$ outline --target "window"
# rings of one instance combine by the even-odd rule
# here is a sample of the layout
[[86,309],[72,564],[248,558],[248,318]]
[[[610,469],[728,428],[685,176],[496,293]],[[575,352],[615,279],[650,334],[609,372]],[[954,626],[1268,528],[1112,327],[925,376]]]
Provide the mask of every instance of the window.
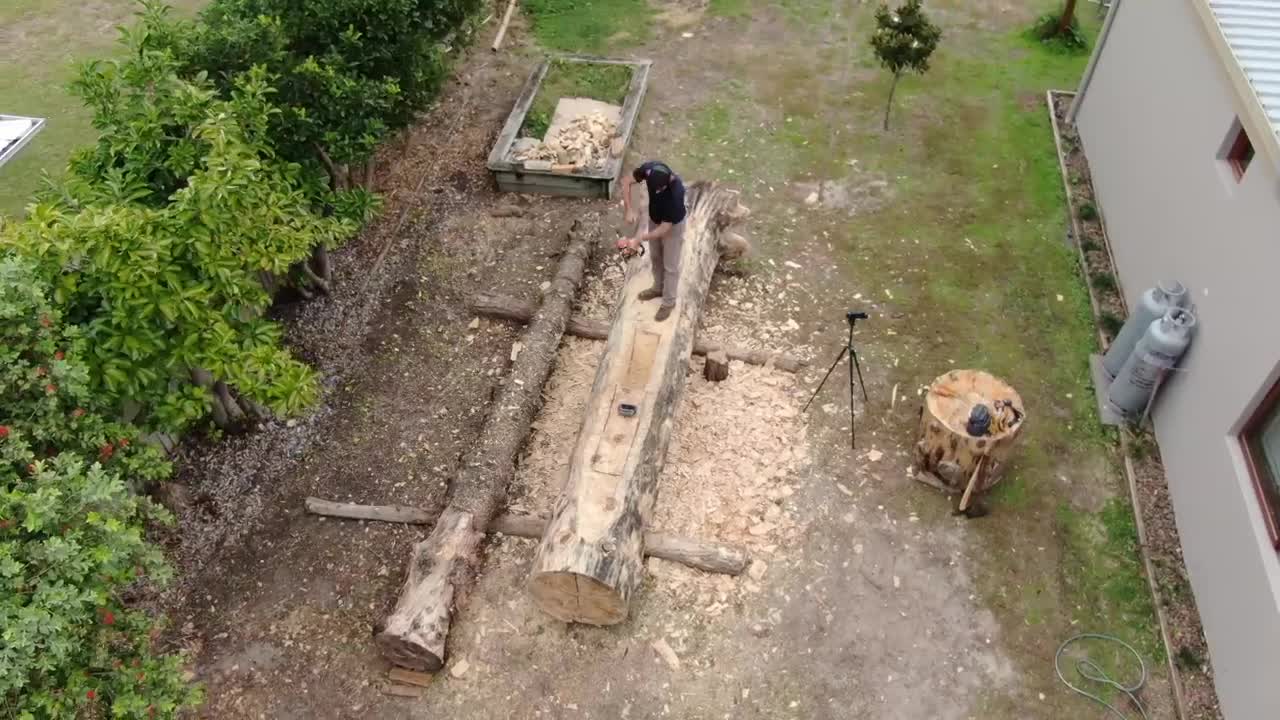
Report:
[[1253,146],[1244,128],[1239,127],[1226,156],[1227,162],[1233,173],[1234,177],[1237,182],[1241,181],[1255,153]]
[[1280,550],[1280,382],[1272,389],[1243,429],[1240,440],[1273,546]]

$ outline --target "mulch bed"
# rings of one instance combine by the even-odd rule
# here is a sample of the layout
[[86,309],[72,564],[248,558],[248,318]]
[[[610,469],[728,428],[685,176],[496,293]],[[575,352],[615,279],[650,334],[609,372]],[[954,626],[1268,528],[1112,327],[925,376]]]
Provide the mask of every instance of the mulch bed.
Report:
[[[1185,566],[1178,532],[1158,447],[1149,425],[1130,431],[1131,458],[1137,490],[1137,509],[1145,526],[1146,541],[1144,549],[1150,560],[1168,633],[1168,648],[1181,683],[1186,720],[1213,720],[1223,718],[1216,695],[1207,644]],[[1115,275],[1103,220],[1097,206],[1088,163],[1075,128],[1065,121],[1072,95],[1052,92],[1053,112],[1057,120],[1069,194],[1068,206],[1073,215],[1083,258],[1085,279],[1098,306],[1097,322],[1108,344],[1113,340],[1127,314]]]

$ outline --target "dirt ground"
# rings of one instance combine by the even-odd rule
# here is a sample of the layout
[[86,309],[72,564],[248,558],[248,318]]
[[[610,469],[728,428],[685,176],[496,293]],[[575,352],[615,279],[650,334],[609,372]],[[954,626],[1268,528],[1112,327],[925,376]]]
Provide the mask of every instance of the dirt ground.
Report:
[[[912,332],[889,287],[862,275],[857,254],[834,249],[827,229],[872,215],[906,185],[872,170],[832,177],[808,170],[795,172],[785,187],[738,175],[753,216],[744,230],[760,251],[745,272],[716,277],[702,335],[738,344],[787,350],[813,360],[800,375],[734,363],[730,380],[715,386],[692,373],[664,471],[654,525],[663,530],[747,547],[755,561],[742,578],[711,577],[654,559],[628,621],[611,629],[564,625],[538,612],[524,589],[535,543],[499,537],[450,639],[450,664],[418,698],[386,695],[386,669],[370,635],[396,599],[411,545],[425,529],[320,519],[303,513],[304,496],[440,509],[453,472],[503,373],[517,328],[472,319],[464,304],[469,293],[482,290],[535,298],[573,217],[593,214],[606,243],[621,224],[620,211],[602,202],[525,197],[520,217],[494,218],[493,209],[513,201],[494,192],[482,163],[524,80],[533,50],[525,20],[515,20],[504,52],[491,54],[482,36],[438,106],[402,144],[387,150],[389,209],[377,227],[335,257],[342,290],[329,300],[279,311],[297,328],[292,339],[334,381],[324,411],[191,453],[183,476],[194,498],[169,542],[185,574],[170,599],[176,642],[189,649],[208,696],[202,718],[919,718],[923,719],[1103,717],[1055,683],[1052,651],[1087,610],[1063,608],[1049,620],[1035,618],[1039,592],[1024,576],[992,577],[991,557],[1001,555],[1000,568],[1057,568],[1063,551],[1038,508],[1006,526],[997,516],[971,521],[950,515],[951,500],[912,479],[911,454],[920,385],[949,367],[904,368],[945,340]],[[714,93],[779,90],[779,103],[748,119],[776,132],[790,122],[788,101],[811,83],[745,57],[829,52],[850,31],[845,23],[810,38],[770,11],[744,25],[681,7],[679,25],[636,53],[657,59],[631,159],[672,152],[698,135],[691,115]],[[513,509],[544,513],[555,497],[555,478],[574,436],[602,343],[567,339],[512,493]],[[879,321],[857,340],[870,403],[857,402],[857,450],[849,450],[847,376],[837,374],[807,415],[800,410],[845,339],[844,312],[855,302]],[[1106,465],[1063,454],[1063,495],[1084,507],[1109,494]],[[579,311],[606,319],[622,274],[607,249],[593,267]],[[1153,718],[1171,717],[1167,686],[1158,668],[1143,695]],[[993,3],[966,21],[981,28],[1010,10]],[[834,80],[847,85],[869,71],[847,65]],[[753,150],[703,144],[698,152],[749,155]],[[1054,408],[1069,424],[1072,409]]]

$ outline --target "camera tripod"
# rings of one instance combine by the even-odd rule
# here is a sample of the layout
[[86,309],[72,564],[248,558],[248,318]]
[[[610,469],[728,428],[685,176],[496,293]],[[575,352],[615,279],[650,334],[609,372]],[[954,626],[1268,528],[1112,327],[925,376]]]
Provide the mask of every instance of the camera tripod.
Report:
[[864,404],[868,401],[857,352],[853,342],[853,333],[856,320],[869,318],[866,312],[847,311],[846,316],[848,324],[848,338],[846,346],[842,348],[821,382],[805,406],[802,412],[806,412],[821,391],[827,380],[846,354],[852,359],[849,368],[849,400],[851,449],[855,449],[856,445],[854,397],[854,387],[855,369],[857,374],[857,381],[864,398]]

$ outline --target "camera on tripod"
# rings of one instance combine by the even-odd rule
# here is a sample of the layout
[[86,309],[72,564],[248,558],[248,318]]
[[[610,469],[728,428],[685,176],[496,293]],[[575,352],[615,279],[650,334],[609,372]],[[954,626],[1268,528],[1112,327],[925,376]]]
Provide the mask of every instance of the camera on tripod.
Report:
[[854,378],[856,373],[858,384],[861,388],[864,401],[864,408],[868,400],[865,384],[863,380],[858,355],[853,342],[853,334],[856,321],[869,319],[868,313],[850,310],[845,313],[849,329],[847,342],[841,350],[805,406],[802,412],[807,412],[836,367],[847,355],[851,361],[849,369],[849,400],[851,448],[856,447],[854,396]]
[[868,314],[865,312],[859,312],[850,310],[846,313],[846,317],[849,323],[851,324],[857,320],[863,320],[868,319]]

